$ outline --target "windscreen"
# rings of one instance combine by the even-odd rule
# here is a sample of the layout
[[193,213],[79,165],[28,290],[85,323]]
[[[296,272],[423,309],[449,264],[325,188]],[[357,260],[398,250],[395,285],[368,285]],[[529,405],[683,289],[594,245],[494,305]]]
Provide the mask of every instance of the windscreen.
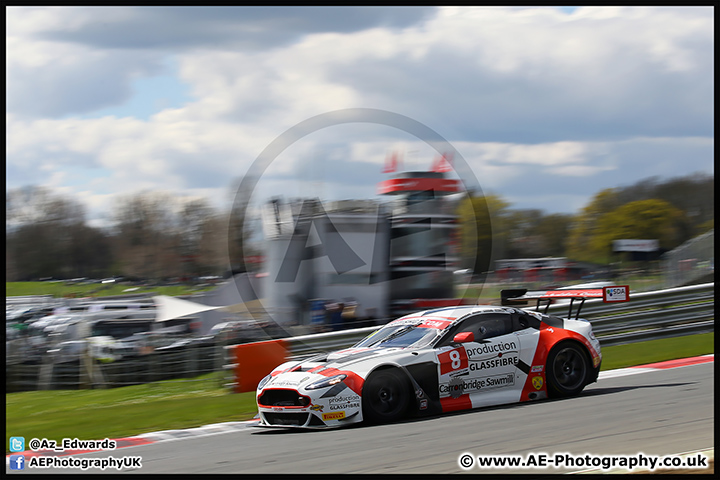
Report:
[[427,346],[441,334],[443,330],[435,328],[429,328],[419,322],[415,324],[390,324],[375,332],[358,343],[352,348],[371,347],[401,348],[413,346],[417,348]]

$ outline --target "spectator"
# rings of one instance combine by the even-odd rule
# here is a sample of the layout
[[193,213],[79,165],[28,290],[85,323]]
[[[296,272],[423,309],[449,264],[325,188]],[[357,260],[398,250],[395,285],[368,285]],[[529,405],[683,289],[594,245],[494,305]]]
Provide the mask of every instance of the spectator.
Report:
[[343,321],[342,314],[344,307],[344,303],[337,303],[332,305],[330,309],[330,318],[331,330],[335,331],[343,329]]
[[346,303],[342,311],[342,317],[343,325],[345,329],[358,328],[355,324],[356,320],[357,302],[351,302]]

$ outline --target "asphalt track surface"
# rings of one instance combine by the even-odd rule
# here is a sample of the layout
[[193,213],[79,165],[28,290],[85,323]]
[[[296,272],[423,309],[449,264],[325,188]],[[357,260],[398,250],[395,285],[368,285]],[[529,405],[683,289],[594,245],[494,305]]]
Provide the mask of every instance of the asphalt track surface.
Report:
[[[642,369],[619,376],[606,371],[598,382],[587,387],[579,397],[486,408],[378,426],[361,426],[325,431],[269,430],[245,425],[227,433],[192,436],[102,452],[84,453],[76,458],[141,456],[142,467],[138,469],[122,469],[123,473],[225,474],[229,473],[260,474],[370,473],[374,474],[467,473],[567,473],[584,468],[504,469],[498,470],[462,469],[459,463],[461,454],[484,455],[570,454],[575,455],[672,455],[684,452],[705,451],[714,447],[714,362],[676,368],[646,371]],[[27,469],[22,473],[5,468],[7,473],[20,474],[27,472],[66,473],[100,473],[100,469]],[[113,473],[117,470],[107,469],[103,473]]]

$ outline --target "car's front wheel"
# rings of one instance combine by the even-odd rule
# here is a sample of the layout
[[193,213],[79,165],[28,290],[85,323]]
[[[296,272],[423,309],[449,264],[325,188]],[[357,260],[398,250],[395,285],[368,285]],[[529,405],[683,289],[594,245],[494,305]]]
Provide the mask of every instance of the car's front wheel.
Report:
[[399,371],[394,369],[385,369],[373,372],[364,383],[362,396],[363,412],[364,419],[370,423],[383,423],[396,421],[406,414],[410,397],[408,382],[404,375]]
[[547,360],[546,374],[550,396],[555,397],[563,397],[576,395],[580,393],[588,382],[590,371],[589,359],[583,350],[581,346],[573,342],[562,342],[555,346],[551,351]]

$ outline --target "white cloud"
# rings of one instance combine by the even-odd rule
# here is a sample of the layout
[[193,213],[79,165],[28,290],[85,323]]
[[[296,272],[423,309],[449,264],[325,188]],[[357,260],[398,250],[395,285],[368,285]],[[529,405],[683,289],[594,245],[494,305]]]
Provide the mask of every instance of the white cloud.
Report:
[[[570,15],[554,8],[440,8],[434,16],[421,9],[299,10],[230,9],[134,8],[14,8],[7,9],[6,186],[45,184],[75,191],[97,211],[117,194],[153,187],[193,195],[218,191],[214,198],[224,197],[231,181],[243,175],[264,148],[289,128],[313,116],[345,108],[378,108],[405,115],[428,126],[449,140],[471,166],[482,187],[532,203],[532,194],[561,210],[602,188],[656,174],[669,176],[713,169],[714,29],[712,8],[578,8]],[[380,171],[388,151],[404,150],[408,166],[429,166],[436,152],[420,140],[396,129],[355,124],[317,132],[289,147],[267,171],[267,190],[312,192],[321,177],[327,194],[355,196],[383,178]],[[173,74],[189,89],[190,101],[142,118],[106,115],[132,97],[133,78]],[[329,158],[343,156],[348,176],[314,161],[319,152]],[[563,193],[574,201],[560,201]]]

